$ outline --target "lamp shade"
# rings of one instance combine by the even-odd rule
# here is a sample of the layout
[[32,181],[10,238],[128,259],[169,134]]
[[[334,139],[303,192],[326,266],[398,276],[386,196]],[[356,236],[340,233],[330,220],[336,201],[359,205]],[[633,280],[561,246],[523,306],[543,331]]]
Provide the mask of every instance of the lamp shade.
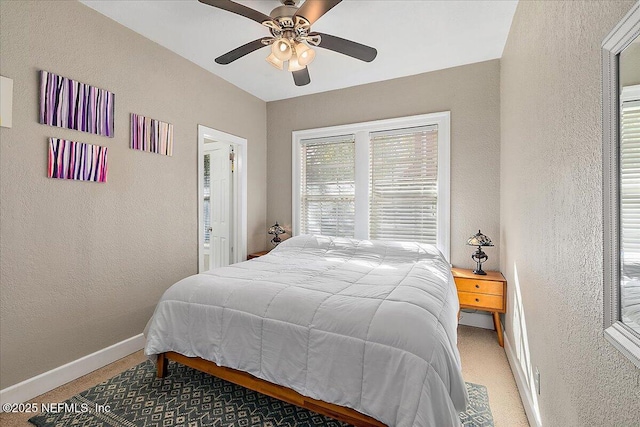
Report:
[[265,60],[276,68],[280,70],[284,70],[284,62],[279,59],[272,53],[265,59]]
[[282,61],[286,61],[290,59],[293,53],[293,49],[289,41],[285,38],[281,38],[277,40],[272,44],[272,51],[273,55]]
[[291,57],[288,62],[288,71],[291,72],[297,71],[301,70],[305,68],[305,66],[300,64],[298,60],[298,58],[295,52],[295,50],[293,54]]
[[295,50],[298,62],[302,66],[306,66],[310,64],[314,60],[315,56],[315,51],[303,43],[297,43],[295,46]]
[[272,234],[276,235],[283,234],[286,232],[282,226],[281,227],[277,221],[275,221],[277,222],[268,229],[268,234]]
[[467,241],[467,245],[474,246],[494,246],[490,238],[487,236],[481,233],[480,229],[476,234],[470,237]]

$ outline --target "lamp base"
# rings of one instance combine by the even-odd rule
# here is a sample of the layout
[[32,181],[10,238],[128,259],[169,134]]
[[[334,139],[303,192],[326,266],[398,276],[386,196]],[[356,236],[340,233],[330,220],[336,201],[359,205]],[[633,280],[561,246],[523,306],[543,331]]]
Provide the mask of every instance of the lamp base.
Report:
[[276,246],[281,243],[282,240],[281,240],[277,234],[276,234],[274,238],[271,241],[271,243],[275,246]]
[[477,250],[471,256],[472,260],[476,261],[476,267],[473,272],[474,274],[479,275],[486,275],[487,273],[482,270],[482,266],[483,262],[487,260],[488,256],[482,251],[481,246],[478,246]]

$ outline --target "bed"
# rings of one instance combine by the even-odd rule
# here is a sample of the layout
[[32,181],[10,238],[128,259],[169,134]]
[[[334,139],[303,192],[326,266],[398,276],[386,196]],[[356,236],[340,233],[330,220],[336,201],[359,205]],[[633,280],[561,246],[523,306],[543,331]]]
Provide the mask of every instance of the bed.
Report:
[[450,267],[436,248],[427,244],[360,240],[306,235],[288,239],[265,256],[183,279],[168,289],[161,299],[148,326],[145,355],[157,358],[159,374],[164,374],[167,357],[180,362],[281,398],[357,425],[422,426],[456,426],[460,424],[458,413],[466,408],[467,398],[457,347],[457,316],[459,305]]

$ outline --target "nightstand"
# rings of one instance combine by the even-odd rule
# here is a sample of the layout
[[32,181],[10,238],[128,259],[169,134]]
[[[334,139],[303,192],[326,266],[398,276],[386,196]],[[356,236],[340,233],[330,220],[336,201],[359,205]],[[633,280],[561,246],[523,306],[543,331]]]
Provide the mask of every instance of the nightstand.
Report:
[[452,268],[452,272],[458,292],[458,296],[461,308],[482,310],[491,312],[493,315],[494,326],[497,333],[499,345],[504,347],[502,326],[500,322],[499,313],[506,313],[506,289],[507,283],[504,277],[500,272],[494,271],[487,271],[487,275],[474,275],[472,270],[457,268]]
[[263,256],[269,253],[268,249],[264,251],[256,252],[257,253],[252,253],[247,256],[247,260],[249,260]]

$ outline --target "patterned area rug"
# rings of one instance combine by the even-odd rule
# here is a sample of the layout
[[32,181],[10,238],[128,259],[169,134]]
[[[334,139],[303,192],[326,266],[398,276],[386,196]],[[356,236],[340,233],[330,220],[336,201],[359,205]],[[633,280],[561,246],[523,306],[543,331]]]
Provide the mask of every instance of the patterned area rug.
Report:
[[[58,406],[56,413],[43,413],[32,417],[29,421],[39,427],[162,427],[177,426],[200,427],[208,426],[223,427],[293,426],[342,427],[348,425],[233,384],[218,378],[170,361],[167,377],[162,379],[156,377],[155,365],[151,361],[146,361],[98,385],[75,396]],[[466,383],[470,399],[470,405],[466,412],[459,414],[464,427],[493,427],[493,420],[489,406],[486,386]]]

